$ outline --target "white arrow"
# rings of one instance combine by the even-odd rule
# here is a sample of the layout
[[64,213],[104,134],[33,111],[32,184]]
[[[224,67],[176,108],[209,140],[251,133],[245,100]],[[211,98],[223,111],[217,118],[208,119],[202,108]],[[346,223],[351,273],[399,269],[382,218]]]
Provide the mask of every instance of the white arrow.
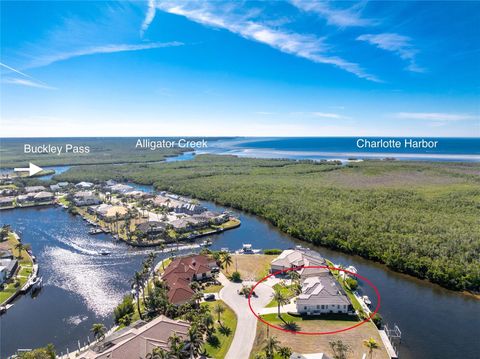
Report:
[[44,170],[38,166],[33,164],[34,163],[29,163],[29,167],[27,168],[14,168],[14,171],[17,172],[29,172],[29,176],[32,176]]

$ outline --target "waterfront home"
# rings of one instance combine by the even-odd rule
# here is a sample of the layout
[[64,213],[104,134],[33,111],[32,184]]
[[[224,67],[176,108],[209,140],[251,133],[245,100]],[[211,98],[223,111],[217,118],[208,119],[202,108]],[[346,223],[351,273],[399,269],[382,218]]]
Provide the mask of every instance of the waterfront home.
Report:
[[168,297],[170,302],[176,305],[180,305],[190,301],[195,293],[190,286],[191,281],[200,281],[212,278],[213,276],[212,269],[216,268],[217,266],[216,262],[208,257],[203,255],[191,255],[174,259],[165,270],[162,278],[167,284],[169,288]]
[[33,197],[34,202],[40,203],[51,202],[54,198],[54,197],[53,193],[45,191],[43,191],[38,193]]
[[0,262],[0,266],[5,267],[6,274],[6,278],[8,279],[12,277],[15,273],[18,267],[18,260],[16,259],[1,259]]
[[166,232],[166,223],[157,221],[149,221],[139,224],[136,228],[137,230],[145,234],[149,237],[158,236],[156,235],[162,234]]
[[305,268],[303,267],[316,266],[326,266],[326,261],[321,255],[314,251],[304,248],[298,248],[296,249],[291,249],[285,250],[271,262],[271,273],[273,273],[291,268],[296,268],[299,273],[302,277],[325,275],[329,274],[328,268]]
[[343,289],[332,275],[325,276],[314,276],[306,278],[302,280],[302,291],[296,300],[296,307],[298,314],[315,315],[327,313],[347,313],[352,310],[351,304]]
[[174,207],[174,212],[177,213],[181,213],[190,215],[199,214],[206,210],[205,208],[199,205],[191,203],[183,203],[179,206]]
[[229,220],[230,216],[229,215],[225,213],[221,213],[210,211],[206,211],[198,215],[195,215],[194,217],[203,219],[205,221],[214,224],[218,225],[224,223]]
[[13,206],[13,205],[15,198],[16,197],[0,197],[0,207],[9,207]]
[[44,191],[47,189],[43,186],[26,186],[24,190],[25,193],[31,193]]
[[81,191],[74,194],[74,198],[73,201],[76,206],[96,205],[101,203],[100,199],[95,196],[92,191]]
[[5,266],[1,265],[0,266],[0,287],[6,282],[7,278],[7,268]]
[[182,340],[186,339],[190,324],[185,321],[171,319],[162,315],[147,323],[143,321],[138,321],[109,335],[98,343],[93,346],[85,352],[81,353],[77,356],[80,359],[128,359],[126,358],[144,359],[156,348],[160,348],[168,352],[170,348],[169,338],[174,334],[178,336]]
[[82,181],[82,182],[77,183],[75,186],[79,188],[85,188],[83,189],[91,188],[95,185],[94,184],[90,182],[86,182]]
[[100,219],[107,221],[111,221],[116,219],[118,214],[118,219],[123,219],[127,215],[128,211],[126,207],[114,205],[106,204],[99,204],[101,205],[93,206],[89,207],[87,211],[92,214],[96,214]]
[[12,250],[8,249],[6,249],[0,248],[0,260],[7,259],[14,259],[14,254],[13,256]]
[[110,191],[114,193],[116,193],[125,194],[129,192],[134,191],[134,188],[131,186],[123,184],[114,184],[116,185],[109,186]]
[[182,232],[186,232],[194,229],[191,222],[184,218],[182,218],[180,219],[174,220],[169,223],[174,229],[175,231],[180,233]]
[[108,179],[105,183],[106,186],[109,187],[113,186],[113,185],[117,184],[117,182],[111,179],[109,181]]
[[35,196],[35,193],[28,193],[24,195],[20,195],[16,197],[16,202],[19,204],[30,202],[32,202]]
[[56,192],[60,191],[61,189],[61,187],[57,184],[53,184],[55,185],[51,185],[49,186],[51,191]]

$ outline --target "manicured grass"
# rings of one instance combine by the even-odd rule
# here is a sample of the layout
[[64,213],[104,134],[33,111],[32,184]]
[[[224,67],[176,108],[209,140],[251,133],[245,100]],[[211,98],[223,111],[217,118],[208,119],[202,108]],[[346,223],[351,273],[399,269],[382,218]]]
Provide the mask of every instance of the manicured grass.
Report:
[[235,271],[236,265],[238,271],[241,275],[242,280],[253,280],[257,281],[263,278],[268,275],[271,261],[278,256],[273,255],[253,254],[251,255],[232,255],[232,265],[228,266],[228,272],[227,269],[222,269],[222,272],[228,277]]
[[219,225],[218,227],[226,229],[233,228],[240,225],[240,220],[236,219],[230,219],[230,220],[226,222]]
[[213,285],[209,286],[205,289],[202,291],[205,293],[217,293],[224,287],[221,285]]
[[[231,308],[226,305],[223,301],[219,300],[220,301],[209,302],[205,302],[200,305],[204,306],[208,306],[211,312],[215,319],[215,328],[217,329],[214,335],[218,340],[217,345],[213,345],[207,342],[205,345],[205,349],[208,354],[208,357],[218,359],[223,359],[228,351],[229,348],[234,337],[237,324],[237,318],[235,314]],[[215,314],[213,309],[217,303],[221,303],[225,308],[225,312],[221,316],[221,320],[223,325],[231,329],[231,333],[227,336],[221,333],[218,329],[220,325],[217,321],[217,317]]]
[[[273,287],[274,290],[279,289],[284,295],[285,296],[290,299],[293,298],[295,294],[293,290],[292,290],[290,286],[284,286],[280,284],[275,284]],[[276,307],[278,306],[278,302],[277,301],[273,299],[266,307]]]

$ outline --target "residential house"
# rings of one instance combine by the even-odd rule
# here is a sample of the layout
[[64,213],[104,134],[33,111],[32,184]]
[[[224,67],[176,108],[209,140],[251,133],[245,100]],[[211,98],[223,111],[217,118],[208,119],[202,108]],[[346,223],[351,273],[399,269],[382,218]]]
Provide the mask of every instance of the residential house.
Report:
[[167,284],[169,288],[168,295],[169,301],[173,304],[180,305],[190,301],[195,293],[190,286],[191,281],[199,281],[211,278],[213,278],[212,269],[218,267],[215,261],[203,255],[190,255],[188,256],[174,259],[165,270],[162,278]]
[[5,266],[0,265],[0,286],[1,286],[6,282],[7,278],[7,270]]
[[82,182],[77,183],[75,186],[79,188],[82,188],[86,189],[91,188],[95,185],[94,184],[90,182],[86,182],[82,181]]
[[18,267],[18,260],[16,259],[0,259],[0,266],[6,267],[5,268],[6,274],[6,278],[8,279],[14,275]]
[[53,193],[45,191],[43,191],[38,193],[33,197],[34,202],[40,203],[44,203],[51,202],[54,198],[54,197]]
[[294,352],[290,357],[290,359],[331,359],[326,354],[322,353],[316,353],[302,354]]
[[181,213],[190,215],[199,214],[206,210],[205,208],[199,205],[191,203],[183,203],[183,204],[174,208],[174,212],[177,213]]
[[292,249],[285,250],[271,262],[271,273],[286,270],[290,268],[296,268],[298,272],[302,277],[327,275],[330,273],[328,268],[303,268],[313,266],[317,267],[322,266],[326,267],[326,260],[319,254],[311,250],[304,248],[298,248]]
[[125,194],[129,192],[134,191],[134,188],[131,186],[123,184],[116,184],[114,185],[109,187],[111,191],[111,192]]
[[92,191],[82,191],[75,193],[73,201],[76,206],[79,206],[96,205],[101,203],[100,199],[94,195]]
[[16,200],[17,204],[27,203],[28,202],[32,202],[34,199],[36,193],[28,193],[24,195],[21,195],[17,196]]
[[9,207],[13,206],[13,205],[15,198],[16,197],[11,196],[9,197],[0,197],[0,207]]
[[31,193],[44,191],[47,189],[43,186],[28,186],[24,188],[25,193]]
[[182,339],[186,339],[190,324],[185,321],[171,319],[162,315],[147,323],[143,321],[138,321],[129,326],[114,332],[85,352],[79,354],[76,358],[83,359],[146,359],[155,348],[160,348],[168,352],[170,348],[169,338],[174,334]]
[[149,221],[139,224],[136,228],[137,230],[141,232],[146,234],[149,237],[153,237],[162,234],[166,232],[166,223],[157,221]]
[[106,204],[99,204],[101,205],[93,206],[89,207],[87,210],[89,213],[97,215],[100,218],[106,221],[111,221],[116,219],[118,213],[118,219],[124,219],[128,212],[128,210],[126,207],[114,205]]
[[347,313],[352,310],[351,304],[346,294],[343,289],[332,275],[328,275],[326,276],[314,276],[306,278],[302,280],[302,291],[296,300],[296,306],[297,312],[301,314],[314,315],[329,313]]

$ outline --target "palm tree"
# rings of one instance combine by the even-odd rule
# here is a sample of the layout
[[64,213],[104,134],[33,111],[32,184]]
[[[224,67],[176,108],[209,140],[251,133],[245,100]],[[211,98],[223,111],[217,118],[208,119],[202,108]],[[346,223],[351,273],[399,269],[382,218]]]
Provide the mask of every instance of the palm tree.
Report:
[[120,216],[118,212],[115,212],[115,218],[116,230],[118,236],[119,233],[119,222]]
[[370,358],[373,358],[374,350],[379,348],[379,347],[378,343],[373,339],[375,338],[369,338],[368,340],[364,340],[363,343],[366,348],[368,348]]
[[171,358],[180,359],[184,358],[183,357],[184,349],[185,345],[181,340],[181,338],[175,333],[173,333],[168,340],[170,344],[170,354]]
[[347,354],[350,350],[350,346],[346,344],[344,344],[342,340],[336,340],[338,341],[333,341],[329,342],[329,344],[334,354],[333,358],[336,359],[345,359],[347,358]]
[[221,261],[225,266],[225,268],[228,274],[228,268],[232,263],[232,257],[230,253],[226,252],[223,252],[221,256]]
[[264,351],[266,352],[267,358],[272,359],[273,359],[276,350],[277,351],[279,349],[279,345],[280,343],[276,337],[269,337],[266,342],[265,346],[264,347]]
[[17,248],[18,250],[18,257],[21,258],[22,258],[21,253],[25,248],[24,244],[20,242],[15,245],[16,250]]
[[141,320],[142,319],[143,319],[142,313],[140,307],[140,292],[141,288],[143,285],[143,277],[141,273],[139,272],[135,272],[133,281],[133,285],[134,285],[136,290],[137,304],[137,309]]
[[146,359],[168,359],[170,358],[170,354],[168,352],[161,348],[154,348],[152,352],[147,354],[146,357]]
[[289,299],[285,295],[280,288],[276,287],[274,291],[273,300],[277,301],[278,311],[278,317],[281,319],[280,307],[284,305],[289,303]]
[[194,325],[189,328],[187,336],[185,340],[185,344],[189,351],[190,357],[190,359],[194,359],[197,354],[198,354],[200,350],[203,345],[203,339],[196,327],[195,325]]
[[98,324],[93,324],[91,331],[93,334],[95,339],[100,341],[100,340],[104,339],[106,331],[106,330],[105,326],[101,323],[96,323]]
[[279,356],[283,359],[289,359],[291,357],[292,353],[292,352],[291,348],[287,347],[280,347],[278,350],[278,352]]
[[221,318],[221,314],[225,312],[225,307],[219,303],[217,304],[216,304],[214,308],[214,312],[218,315],[218,322],[220,323]]

